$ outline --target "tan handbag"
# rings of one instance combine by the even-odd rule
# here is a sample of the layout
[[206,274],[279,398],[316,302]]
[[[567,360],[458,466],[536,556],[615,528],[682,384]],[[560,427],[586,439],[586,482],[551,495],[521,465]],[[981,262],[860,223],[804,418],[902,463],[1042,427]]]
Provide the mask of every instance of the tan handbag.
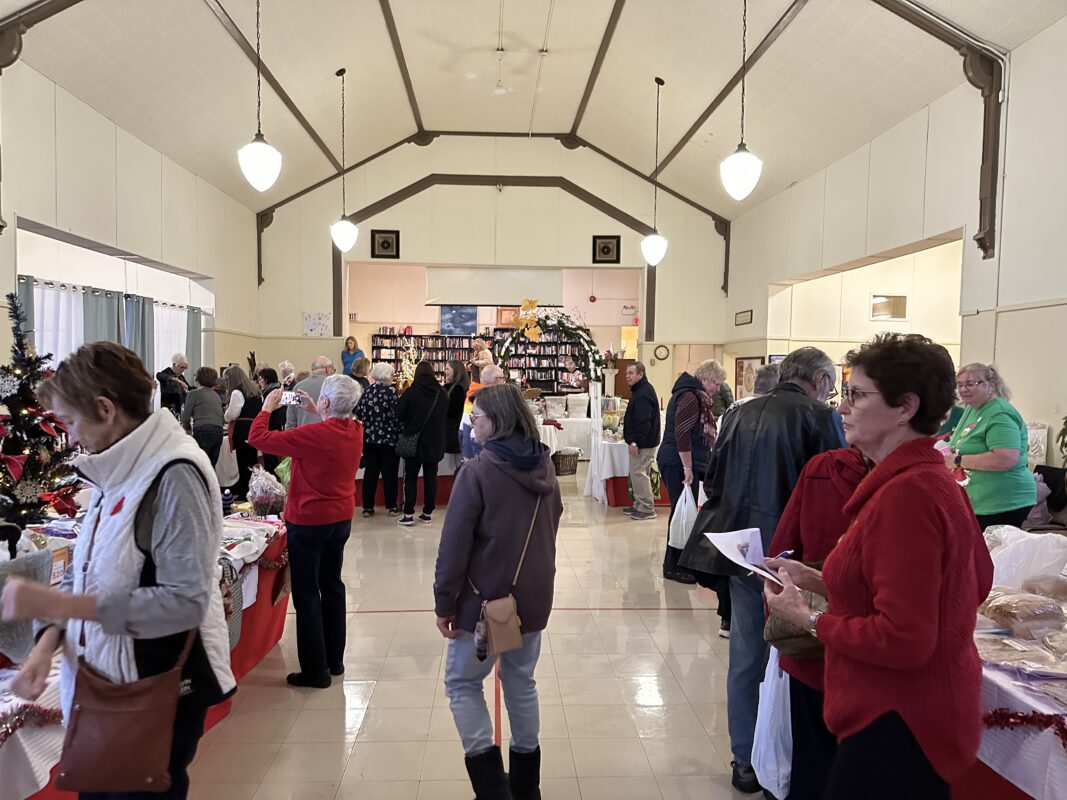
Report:
[[[516,600],[510,591],[505,597],[492,600],[483,600],[480,615],[475,631],[476,656],[483,662],[487,657],[492,657],[522,648],[523,644],[521,628],[521,620],[518,614]],[[516,571],[511,586],[514,591],[520,574],[539,510],[541,499],[540,494],[537,498],[534,512]],[[475,595],[481,597],[480,593],[472,581],[468,578]]]
[[[769,645],[776,647],[781,655],[797,659],[819,659],[824,657],[823,645],[807,630],[772,614],[765,623],[764,638]],[[827,599],[811,591],[801,590],[805,601],[813,612],[825,612],[827,608]]]

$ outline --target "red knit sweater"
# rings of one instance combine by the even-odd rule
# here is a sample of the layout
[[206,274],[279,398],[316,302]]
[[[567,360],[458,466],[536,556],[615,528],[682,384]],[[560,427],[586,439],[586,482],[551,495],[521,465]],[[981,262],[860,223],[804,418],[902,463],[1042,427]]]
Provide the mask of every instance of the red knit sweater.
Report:
[[816,632],[826,649],[824,716],[828,727],[840,741],[863,730],[882,715],[894,710],[901,715],[936,771],[949,783],[966,772],[975,760],[981,734],[981,667],[973,640],[977,608],[992,586],[992,563],[965,492],[954,481],[929,437],[902,445],[862,481],[845,508],[853,522],[826,561],[823,574],[828,592],[828,612],[819,618]]
[[269,430],[269,414],[265,411],[258,414],[252,423],[248,439],[249,445],[272,455],[292,457],[290,486],[285,511],[286,521],[301,525],[325,525],[352,519],[355,508],[355,479],[362,453],[363,427],[355,420],[332,418],[320,423],[307,424],[288,431]]

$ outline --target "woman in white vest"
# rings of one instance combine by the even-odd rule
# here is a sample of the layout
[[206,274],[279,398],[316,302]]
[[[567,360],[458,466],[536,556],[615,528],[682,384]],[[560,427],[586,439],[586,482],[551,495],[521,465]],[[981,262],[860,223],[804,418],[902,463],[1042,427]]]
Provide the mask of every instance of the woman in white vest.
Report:
[[45,620],[32,654],[23,665],[12,687],[18,695],[32,700],[42,693],[54,651],[66,640],[61,685],[64,713],[69,714],[79,656],[114,683],[126,683],[173,669],[191,630],[200,630],[184,669],[171,755],[171,789],[161,796],[183,800],[188,790],[187,768],[195,755],[208,707],[231,695],[236,685],[229,666],[229,639],[216,572],[222,529],[218,484],[209,459],[168,411],[151,413],[152,380],[135,353],[110,341],[85,345],[62,362],[52,378],[41,383],[39,398],[65,425],[69,439],[85,451],[72,464],[94,490],[71,567],[59,589],[12,579],[6,583],[0,605],[4,620],[29,619]]

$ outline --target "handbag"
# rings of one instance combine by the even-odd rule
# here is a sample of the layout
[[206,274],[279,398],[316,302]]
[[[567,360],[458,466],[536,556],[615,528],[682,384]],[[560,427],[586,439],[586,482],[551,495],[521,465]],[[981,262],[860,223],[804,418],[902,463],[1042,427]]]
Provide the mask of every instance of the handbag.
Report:
[[[764,637],[767,644],[777,648],[781,655],[797,659],[818,659],[824,656],[823,644],[808,631],[771,613],[765,624]],[[827,599],[816,593],[806,590],[801,590],[805,600],[813,612],[825,612],[827,608]]]
[[395,449],[396,454],[402,458],[415,458],[417,455],[419,442],[421,434],[434,410],[440,397],[441,393],[437,391],[431,406],[418,430],[413,433],[408,434],[400,433]]
[[[475,631],[476,654],[479,661],[522,648],[523,644],[520,619],[515,598],[512,592],[517,584],[540,507],[541,497],[538,495],[527,535],[509,593],[505,597],[492,600],[483,600],[480,615]],[[469,582],[476,596],[483,596],[468,576]]]

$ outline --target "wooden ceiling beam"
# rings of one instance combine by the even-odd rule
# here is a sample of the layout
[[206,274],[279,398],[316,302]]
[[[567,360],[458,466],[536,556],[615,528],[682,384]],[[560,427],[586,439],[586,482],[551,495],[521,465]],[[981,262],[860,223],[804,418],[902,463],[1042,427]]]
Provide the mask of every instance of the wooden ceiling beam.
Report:
[[614,34],[626,0],[615,0],[613,8],[608,21],[582,97],[570,132],[571,136],[576,136],[585,113],[597,80],[601,71],[607,52]]
[[81,2],[81,0],[38,0],[0,20],[0,72],[14,64],[21,55],[24,34],[33,26]]
[[425,130],[423,121],[414,90],[410,74],[389,0],[379,0],[382,13],[389,35],[396,60],[402,78],[412,114],[417,128],[417,132],[421,133]]

